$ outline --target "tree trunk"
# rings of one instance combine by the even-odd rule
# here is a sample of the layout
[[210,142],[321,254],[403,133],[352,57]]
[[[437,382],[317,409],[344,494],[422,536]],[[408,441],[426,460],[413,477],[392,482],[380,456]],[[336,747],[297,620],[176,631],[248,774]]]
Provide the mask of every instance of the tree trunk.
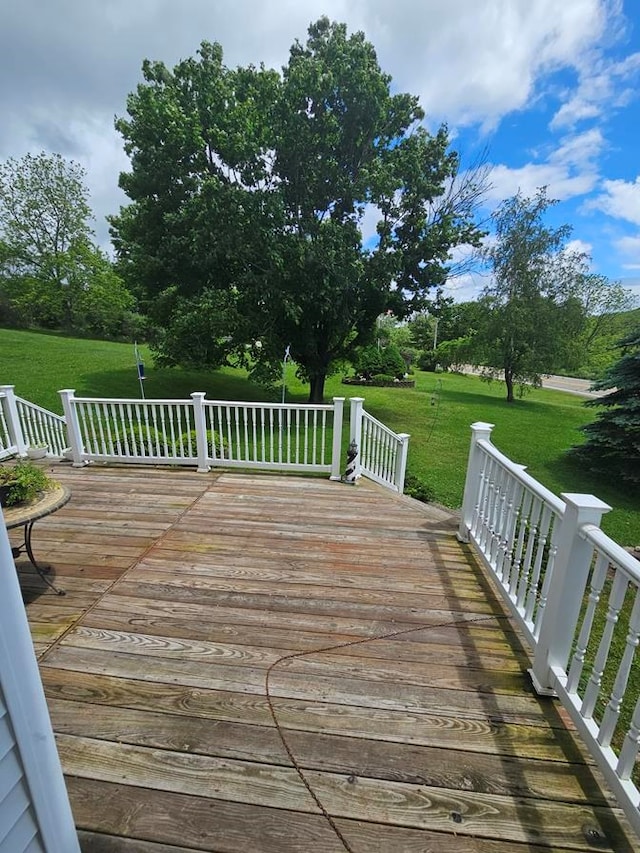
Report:
[[514,393],[513,372],[509,369],[505,369],[505,380],[507,391],[507,403],[514,403]]
[[324,403],[324,387],[326,375],[324,374],[318,374],[310,377],[310,382],[309,403]]

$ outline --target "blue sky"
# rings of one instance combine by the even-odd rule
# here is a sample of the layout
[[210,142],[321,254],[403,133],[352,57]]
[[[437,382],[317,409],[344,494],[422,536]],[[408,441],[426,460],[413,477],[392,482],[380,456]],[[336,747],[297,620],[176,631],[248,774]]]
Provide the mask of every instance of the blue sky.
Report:
[[[446,121],[455,146],[467,162],[486,146],[493,169],[485,214],[519,190],[531,196],[540,185],[547,185],[549,196],[561,200],[553,211],[553,221],[572,225],[574,245],[592,255],[594,270],[624,283],[640,295],[640,163],[638,139],[640,123],[640,2],[636,0],[393,0],[180,0],[55,0],[4,0],[0,9],[0,159],[41,150],[56,151],[84,165],[96,217],[95,230],[101,244],[109,242],[105,216],[127,201],[117,187],[118,173],[128,167],[120,139],[113,128],[114,115],[124,115],[127,94],[136,87],[143,58],[160,59],[170,66],[195,52],[203,39],[222,43],[228,65],[262,62],[277,69],[286,62],[290,45],[297,38],[304,40],[308,24],[323,14],[347,24],[350,30],[362,29],[375,46],[381,67],[393,76],[394,88],[420,95],[430,128]],[[450,290],[458,300],[474,296],[484,281],[477,277],[453,281]]]
[[[494,203],[520,189],[531,196],[539,185],[548,184],[550,197],[559,199],[547,221],[572,225],[574,246],[591,254],[593,270],[616,280],[640,294],[640,23],[640,3],[626,2],[620,11],[624,12],[582,56],[577,57],[575,66],[556,69],[539,75],[526,103],[503,116],[493,127],[483,128],[480,122],[457,127],[455,143],[461,152],[471,153],[486,145],[489,160],[494,166],[490,199]],[[466,290],[465,283],[451,288],[452,292]]]

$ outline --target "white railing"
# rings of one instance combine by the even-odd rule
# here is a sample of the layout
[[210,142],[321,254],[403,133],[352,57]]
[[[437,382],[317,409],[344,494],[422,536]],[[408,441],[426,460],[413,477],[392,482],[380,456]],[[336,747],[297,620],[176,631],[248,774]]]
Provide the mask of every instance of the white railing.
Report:
[[[298,470],[340,473],[340,445],[336,446],[338,469],[332,472],[333,436],[341,437],[343,398],[334,398],[333,405],[300,406],[288,404],[251,403],[203,401],[209,444],[209,459],[228,466],[254,467],[265,469]],[[339,404],[339,415],[336,419],[335,404]]]
[[67,446],[65,418],[21,398],[15,395],[13,385],[0,386],[0,459],[15,454],[24,455],[29,447],[46,445],[49,453],[54,456],[61,456]]
[[218,401],[207,401],[203,392],[194,392],[189,400],[124,400],[77,398],[72,390],[60,391],[67,420],[70,447],[74,465],[91,461],[197,465],[202,472],[214,466],[329,473],[333,479],[340,479],[340,458],[344,398],[334,398],[331,405],[304,405]]
[[16,396],[16,404],[24,440],[27,447],[47,445],[50,454],[54,456],[61,456],[68,447],[65,418]]
[[186,400],[163,399],[155,400],[76,397],[72,389],[60,391],[64,418],[14,395],[13,386],[0,386],[0,459],[10,455],[25,455],[29,446],[47,444],[50,455],[70,457],[75,465],[99,462],[194,465],[202,472],[216,466],[285,471],[329,473],[332,479],[353,482],[363,475],[398,493],[403,491],[407,458],[409,435],[395,433],[363,409],[363,398],[351,398],[350,438],[357,457],[347,476],[341,477],[341,460],[344,398],[335,396],[331,404],[306,405],[206,400],[204,392],[195,392]]
[[495,448],[490,439],[492,424],[474,423],[458,538],[472,543],[485,566],[490,571],[534,653],[531,675],[535,689],[542,694],[559,696],[636,831],[640,834],[640,792],[632,775],[638,759],[640,734],[640,563],[601,531],[600,518],[611,507],[591,495],[564,494],[560,500]]
[[14,411],[14,418],[10,410],[13,388],[9,385],[9,392],[5,386],[0,386],[0,459],[8,457],[18,452],[17,439],[13,427],[14,421],[17,422],[17,411]]
[[351,398],[350,427],[350,440],[358,454],[355,461],[354,478],[363,475],[388,488],[401,494],[404,487],[409,438],[408,434],[396,434],[364,410],[363,406],[364,398]]

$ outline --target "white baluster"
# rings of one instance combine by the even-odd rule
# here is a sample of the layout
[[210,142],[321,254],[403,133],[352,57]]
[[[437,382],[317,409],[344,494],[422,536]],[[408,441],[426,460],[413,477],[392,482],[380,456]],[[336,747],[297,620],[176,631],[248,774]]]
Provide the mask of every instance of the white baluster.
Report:
[[625,736],[619,757],[616,772],[620,779],[625,780],[629,780],[633,771],[634,771],[640,746],[640,696],[636,703],[630,727]]
[[629,621],[629,626],[625,644],[625,650],[617,672],[610,699],[605,710],[597,739],[601,746],[606,747],[610,745],[611,739],[619,718],[622,701],[626,690],[631,668],[640,636],[640,596],[636,586],[634,603]]
[[608,561],[601,553],[597,559],[589,592],[588,601],[576,647],[569,670],[567,682],[567,691],[573,693],[577,691],[581,675],[583,670],[586,651],[591,634],[594,619],[604,583],[608,566]]
[[609,599],[609,603],[605,619],[605,625],[581,707],[580,712],[585,719],[590,719],[593,715],[600,690],[602,677],[607,661],[615,627],[617,623],[628,585],[628,579],[621,573],[616,573]]

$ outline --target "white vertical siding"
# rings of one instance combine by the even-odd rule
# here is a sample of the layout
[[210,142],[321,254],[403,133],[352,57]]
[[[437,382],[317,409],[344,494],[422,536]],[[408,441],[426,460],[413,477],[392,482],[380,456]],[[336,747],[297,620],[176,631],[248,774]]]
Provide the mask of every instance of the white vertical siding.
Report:
[[0,511],[0,853],[80,853],[79,846],[38,669],[4,520]]
[[4,695],[0,684],[0,853],[44,853],[34,813],[30,801],[29,791],[25,781],[25,776],[14,732],[4,700]]

